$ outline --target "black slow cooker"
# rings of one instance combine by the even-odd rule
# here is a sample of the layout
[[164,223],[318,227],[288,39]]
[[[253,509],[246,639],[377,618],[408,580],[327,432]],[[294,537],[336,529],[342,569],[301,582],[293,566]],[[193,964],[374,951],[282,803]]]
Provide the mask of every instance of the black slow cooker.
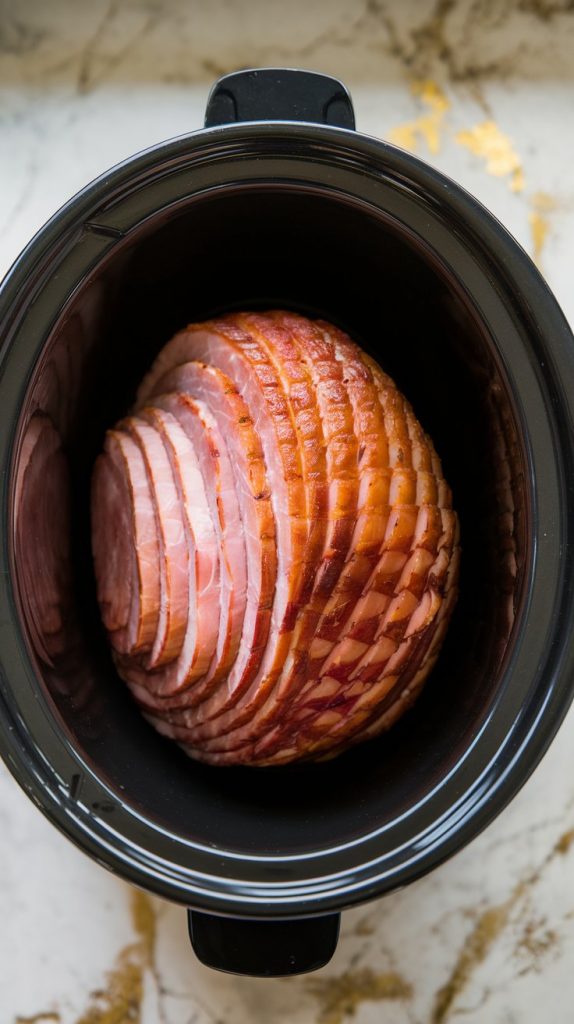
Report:
[[[216,82],[208,102],[205,128],[138,154],[95,181],[63,207],[20,255],[0,291],[0,496],[2,523],[0,606],[0,750],[11,771],[38,807],[83,850],[128,881],[188,908],[193,946],[203,962],[229,971],[272,975],[302,972],[323,965],[335,949],[339,911],[408,883],[444,860],[484,828],[518,790],[543,755],[569,706],[573,693],[574,341],[548,286],[520,247],[481,205],[453,182],[405,151],[355,132],[351,101],[339,81],[307,72],[267,69],[235,73]],[[373,355],[406,393],[441,454],[460,517],[463,552],[460,597],[441,656],[416,707],[387,735],[324,764],[265,769],[218,769],[195,763],[146,725],[114,671],[97,610],[89,540],[88,481],[106,427],[125,411],[155,353],[182,324],[238,308],[289,308],[338,323]],[[26,482],[31,433],[39,417],[48,417],[61,443],[57,487],[47,465],[45,484]],[[56,642],[34,611],[47,587],[63,611]]]

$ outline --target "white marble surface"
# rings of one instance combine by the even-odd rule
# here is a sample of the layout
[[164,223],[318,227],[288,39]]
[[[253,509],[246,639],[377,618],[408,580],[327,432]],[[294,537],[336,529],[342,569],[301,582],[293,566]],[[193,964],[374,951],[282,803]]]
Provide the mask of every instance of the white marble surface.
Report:
[[[367,133],[418,140],[418,151],[477,195],[532,253],[538,239],[538,258],[568,317],[574,322],[574,9],[561,0],[396,2],[221,0],[126,0],[0,2],[0,272],[4,272],[30,236],[60,204],[92,177],[141,147],[199,126],[209,84],[220,73],[240,66],[280,63],[338,73],[352,89],[359,128]],[[314,977],[275,982],[234,979],[202,969],[188,948],[184,913],[157,900],[139,904],[140,920],[155,921],[155,936],[146,941],[133,925],[133,890],[88,860],[46,822],[0,767],[0,1024],[50,1019],[65,1024],[248,1024],[340,1024],[354,1013],[357,1024],[438,1024],[461,1016],[470,1024],[537,1024],[542,1020],[568,1024],[574,1019],[574,849],[568,848],[574,823],[574,715],[572,711],[548,755],[514,802],[489,829],[449,863],[407,890],[344,915],[341,943],[332,964]],[[512,142],[514,155],[502,147],[510,172],[496,177],[457,135],[491,119]],[[431,78],[442,91],[415,96],[412,82]],[[513,160],[523,168],[524,188],[514,193],[510,188]],[[131,979],[131,999],[123,1000],[121,983]]]

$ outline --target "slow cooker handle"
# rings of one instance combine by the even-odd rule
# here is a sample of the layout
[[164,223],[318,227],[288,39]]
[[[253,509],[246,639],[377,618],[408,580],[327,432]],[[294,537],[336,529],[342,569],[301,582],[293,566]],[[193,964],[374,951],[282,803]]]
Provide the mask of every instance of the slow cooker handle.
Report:
[[277,977],[306,973],[322,967],[331,959],[336,947],[339,933],[340,917],[338,913],[313,918],[274,920],[239,919],[214,916],[189,909],[188,918],[190,939],[196,956],[205,965],[228,973],[261,977]]
[[348,129],[355,129],[355,119],[351,98],[345,86],[335,78],[311,71],[279,68],[265,68],[239,71],[222,77],[213,86],[208,97],[204,127],[209,128],[244,121],[292,120],[310,122]]

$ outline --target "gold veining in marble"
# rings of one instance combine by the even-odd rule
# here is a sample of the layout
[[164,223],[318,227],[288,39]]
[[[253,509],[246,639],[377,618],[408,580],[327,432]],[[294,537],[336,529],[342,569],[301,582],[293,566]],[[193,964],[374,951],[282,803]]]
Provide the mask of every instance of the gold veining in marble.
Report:
[[546,868],[559,856],[566,856],[574,842],[574,828],[562,834],[539,866],[526,877],[518,881],[507,900],[500,904],[488,908],[479,914],[472,929],[465,939],[447,982],[437,991],[432,1012],[431,1024],[443,1024],[451,1014],[455,1003],[472,977],[476,969],[486,958],[492,947],[507,925],[515,908],[527,897],[530,891],[539,881]]
[[530,199],[531,209],[528,215],[532,241],[532,257],[539,267],[541,266],[542,255],[551,227],[549,216],[557,207],[556,200],[546,192],[538,191]]
[[61,1021],[61,1015],[56,1011],[45,1011],[30,1015],[17,1015],[14,1024],[45,1024],[45,1022],[54,1022],[57,1024]]
[[432,1024],[442,1024],[447,1018],[455,1001],[470,979],[477,966],[484,961],[491,947],[505,927],[515,902],[513,894],[506,902],[498,906],[490,907],[479,916],[464,943],[448,981],[436,994],[432,1016]]
[[307,987],[319,1002],[320,1008],[318,1024],[343,1024],[345,1017],[354,1015],[359,1005],[366,1001],[405,1000],[411,998],[413,993],[412,985],[397,972],[391,971],[378,973],[366,967],[361,969],[349,970],[335,977],[315,978],[307,982]]
[[155,909],[149,897],[143,892],[135,889],[132,894],[131,911],[134,930],[139,937],[147,967],[153,967],[155,958],[155,951],[157,934]]
[[368,915],[358,920],[353,929],[353,934],[358,937],[365,937],[373,935],[376,933],[376,928],[374,923],[370,920]]
[[565,855],[569,852],[571,847],[574,842],[574,828],[563,833],[558,840],[553,850],[553,854]]
[[459,131],[456,136],[456,141],[484,160],[486,171],[493,176],[507,178],[511,191],[516,192],[523,191],[525,184],[524,174],[521,160],[517,153],[509,136],[502,131],[494,120],[486,120],[476,125],[472,129]]
[[533,257],[535,262],[540,266],[542,253],[548,234],[550,228],[549,223],[547,218],[536,210],[531,210],[528,215],[533,247]]
[[528,974],[531,970],[540,971],[545,958],[548,954],[559,946],[560,937],[556,931],[548,927],[544,919],[531,919],[526,922],[519,940],[515,948],[515,955],[519,958],[527,961],[520,971],[520,975]]
[[428,112],[421,115],[415,119],[403,123],[393,128],[389,134],[389,140],[395,144],[411,151],[416,151],[420,140],[424,140],[430,153],[435,154],[439,152],[445,115],[450,106],[449,99],[435,81],[427,79],[411,83],[411,90]]
[[140,1024],[144,992],[144,978],[146,969],[150,969],[155,973],[156,920],[154,907],[148,896],[139,890],[134,890],[132,894],[131,909],[132,920],[135,934],[135,941],[127,945],[118,953],[114,966],[108,973],[106,988],[93,993],[90,1003],[74,1024]]

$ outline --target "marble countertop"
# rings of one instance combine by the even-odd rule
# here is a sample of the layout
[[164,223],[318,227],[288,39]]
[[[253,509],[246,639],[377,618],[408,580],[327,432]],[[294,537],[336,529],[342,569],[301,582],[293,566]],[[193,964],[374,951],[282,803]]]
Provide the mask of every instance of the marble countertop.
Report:
[[[279,64],[308,67],[340,75],[352,91],[359,130],[410,147],[464,185],[492,210],[537,260],[569,318],[574,323],[574,9],[568,0],[464,0],[385,0],[280,3],[275,0],[92,0],[90,5],[63,0],[0,0],[0,275],[50,214],[87,181],[139,148],[200,126],[208,89],[215,76],[242,66]],[[182,910],[139,894],[89,860],[53,829],[0,766],[0,1024],[52,1021],[67,1024],[342,1024],[351,1017],[359,1024],[440,1024],[461,1017],[469,1024],[570,1023],[574,1017],[574,719],[572,710],[544,762],[504,814],[456,858],[407,889],[344,915],[340,944],[332,963],[316,975],[285,981],[242,980],[205,970],[191,954]]]

